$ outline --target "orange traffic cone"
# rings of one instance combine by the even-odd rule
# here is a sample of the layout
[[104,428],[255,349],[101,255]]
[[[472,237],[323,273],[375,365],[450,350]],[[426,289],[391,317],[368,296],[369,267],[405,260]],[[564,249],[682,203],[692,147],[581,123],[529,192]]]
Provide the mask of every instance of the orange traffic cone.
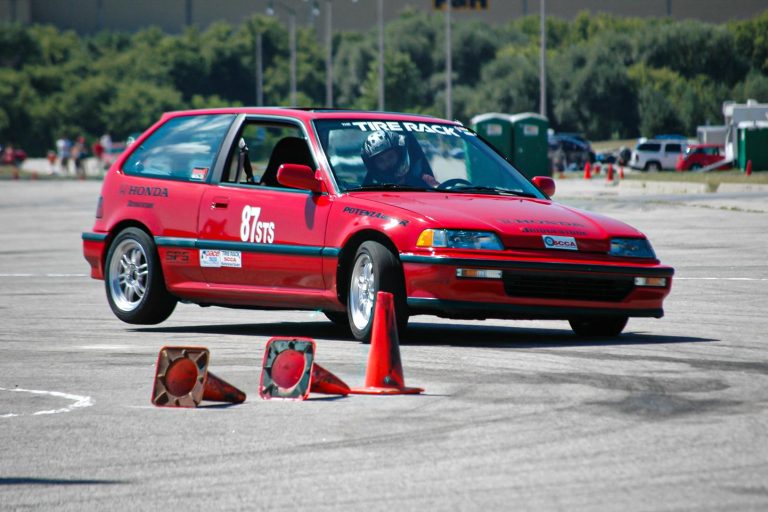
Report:
[[364,388],[351,388],[351,394],[416,394],[424,392],[423,388],[413,388],[405,386],[399,347],[399,342],[394,307],[394,299],[391,293],[379,291],[377,294],[374,314],[372,335]]
[[274,337],[267,341],[263,363],[259,392],[263,399],[279,398],[284,399],[305,400],[310,392],[324,394],[345,395],[349,394],[349,386],[335,375],[314,362],[314,356],[316,348],[314,340],[303,337],[296,337],[286,338]]
[[618,168],[619,170],[619,178],[620,180],[624,179],[624,168],[623,166],[619,166]]
[[751,176],[752,172],[752,161],[750,160],[748,160],[746,166],[745,172],[746,176]]
[[588,162],[585,164],[584,171],[584,179],[591,179],[591,166],[590,162]]
[[613,168],[612,164],[609,163],[607,167],[606,181],[609,182],[613,182],[614,177]]
[[208,349],[203,347],[163,347],[158,356],[154,386],[152,396],[152,403],[157,406],[174,407],[197,407],[202,400],[235,403],[245,402],[246,394],[206,370],[210,359]]

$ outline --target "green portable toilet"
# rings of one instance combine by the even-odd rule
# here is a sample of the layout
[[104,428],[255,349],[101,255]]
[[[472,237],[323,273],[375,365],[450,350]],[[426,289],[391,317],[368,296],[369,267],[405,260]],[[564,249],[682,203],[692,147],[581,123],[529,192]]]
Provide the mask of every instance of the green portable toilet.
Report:
[[752,169],[756,171],[761,170],[768,170],[768,122],[762,121],[745,121],[738,124],[739,133],[738,148],[738,164],[740,169],[745,170],[748,161],[752,161]]
[[498,113],[487,113],[472,117],[471,123],[474,130],[486,140],[492,144],[506,157],[512,162],[515,167],[528,177],[539,176],[551,176],[551,170],[548,159],[548,133],[549,124],[547,118],[535,113],[523,113],[514,115]]

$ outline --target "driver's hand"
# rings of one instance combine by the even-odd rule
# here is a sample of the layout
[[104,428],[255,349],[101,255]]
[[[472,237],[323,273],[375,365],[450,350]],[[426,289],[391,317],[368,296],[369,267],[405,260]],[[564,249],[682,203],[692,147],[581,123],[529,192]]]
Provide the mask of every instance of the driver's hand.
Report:
[[434,188],[438,186],[439,182],[431,175],[427,173],[423,173],[421,177],[424,182],[429,186]]

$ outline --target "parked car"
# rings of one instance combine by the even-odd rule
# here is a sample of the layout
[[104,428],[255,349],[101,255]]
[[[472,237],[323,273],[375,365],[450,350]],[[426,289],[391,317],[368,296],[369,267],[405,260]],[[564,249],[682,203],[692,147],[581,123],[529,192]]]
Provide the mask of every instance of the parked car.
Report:
[[[577,335],[618,336],[630,317],[662,317],[664,299],[670,291],[673,269],[660,263],[644,234],[622,222],[551,201],[556,183],[549,177],[526,178],[491,147],[459,123],[420,115],[350,111],[267,108],[235,108],[167,113],[122,153],[105,175],[92,230],[82,234],[84,255],[94,278],[104,280],[107,300],[116,317],[131,324],[156,324],[168,318],[178,302],[238,308],[322,310],[331,321],[347,327],[358,340],[370,340],[377,291],[393,293],[397,323],[403,329],[411,315],[425,314],[464,319],[507,318],[568,320]],[[426,146],[464,149],[461,154],[442,153],[427,157]]]
[[682,154],[686,144],[682,141],[678,139],[651,139],[638,144],[632,154],[630,163],[630,167],[637,169],[648,171],[658,171],[664,169],[675,169],[679,158]]
[[548,157],[559,170],[575,170],[582,169],[586,163],[595,161],[595,155],[589,143],[582,138],[563,134],[553,134],[548,137]]
[[[724,146],[715,144],[694,144],[687,147],[684,154],[679,160],[676,166],[676,171],[697,170],[703,168],[725,159]],[[728,164],[716,168],[719,170],[726,170],[732,167]]]

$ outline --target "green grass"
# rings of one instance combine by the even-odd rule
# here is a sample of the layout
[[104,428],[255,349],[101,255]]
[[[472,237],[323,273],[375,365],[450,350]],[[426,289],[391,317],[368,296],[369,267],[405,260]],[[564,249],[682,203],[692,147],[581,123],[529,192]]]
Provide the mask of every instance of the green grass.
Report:
[[700,183],[707,183],[714,186],[723,183],[739,183],[762,184],[768,184],[768,172],[755,172],[750,176],[746,176],[743,171],[737,170],[730,170],[728,171],[714,171],[705,173],[685,172],[664,171],[660,172],[634,172],[625,174],[625,179],[629,180],[646,181],[658,181]]

